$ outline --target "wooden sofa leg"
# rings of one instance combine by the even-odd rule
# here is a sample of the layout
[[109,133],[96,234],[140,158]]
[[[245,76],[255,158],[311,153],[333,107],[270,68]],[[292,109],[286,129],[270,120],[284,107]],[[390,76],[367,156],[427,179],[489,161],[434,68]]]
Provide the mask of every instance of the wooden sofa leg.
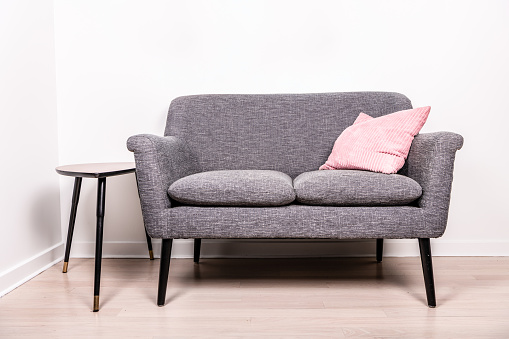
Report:
[[172,242],[173,239],[162,239],[162,246],[160,264],[159,281],[158,285],[158,289],[157,306],[164,306],[166,297],[166,293],[168,280],[170,261]]
[[194,239],[194,263],[199,263],[200,256],[201,244],[201,239],[197,238],[198,239]]
[[384,240],[383,238],[379,238],[377,239],[376,240],[376,259],[378,263],[382,262],[383,252],[383,246]]
[[432,308],[436,307],[436,302],[434,280],[433,276],[432,259],[430,242],[430,238],[419,238],[419,245],[422,265],[425,284],[428,306]]

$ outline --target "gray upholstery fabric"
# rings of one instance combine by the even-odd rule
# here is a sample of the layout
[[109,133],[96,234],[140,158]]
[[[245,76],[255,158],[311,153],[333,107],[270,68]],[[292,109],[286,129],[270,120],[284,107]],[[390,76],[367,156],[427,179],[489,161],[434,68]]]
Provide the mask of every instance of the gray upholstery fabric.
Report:
[[322,170],[303,173],[294,179],[294,188],[299,202],[311,205],[348,206],[390,206],[405,205],[410,203],[420,197],[422,193],[422,188],[417,182],[408,177],[397,174],[385,174],[366,171],[352,170]]
[[415,180],[422,188],[423,193],[413,206],[357,207],[313,206],[293,204],[279,207],[204,207],[186,206],[172,207],[167,191],[171,184],[180,178],[204,171],[236,169],[278,170],[294,178],[304,172],[314,171],[326,161],[335,140],[345,127],[353,123],[360,110],[375,117],[411,107],[409,100],[401,94],[373,92],[369,93],[350,93],[275,95],[208,95],[177,98],[171,104],[165,134],[170,136],[137,135],[128,139],[128,149],[134,152],[141,205],[145,226],[149,235],[155,238],[317,238],[340,239],[369,238],[432,238],[442,236],[446,226],[453,175],[455,152],[463,145],[463,138],[458,134],[443,132],[416,135],[406,163],[399,173]]
[[171,207],[170,199],[167,194],[168,187],[175,181],[182,177],[196,173],[200,171],[199,165],[196,159],[185,144],[176,137],[163,137],[144,134],[129,137],[127,142],[127,146],[130,151],[134,152],[136,167],[136,173],[142,211],[145,226],[148,232],[153,228],[165,228],[168,222],[164,215],[165,210]]
[[463,142],[463,136],[449,132],[437,132],[417,135],[412,143],[407,160],[407,175],[419,183],[423,189],[423,193],[421,197],[418,201],[418,205],[425,213],[426,228],[434,230],[438,237],[444,233],[446,228],[450,201],[450,196],[452,187],[454,163],[456,151],[462,148]]
[[280,206],[289,204],[295,200],[295,193],[292,184],[292,179],[287,175],[281,172],[265,170],[227,170],[225,171],[211,171],[199,173],[181,178],[173,183],[168,190],[170,197],[182,203],[190,205],[213,206]]
[[334,142],[344,129],[352,124],[361,111],[375,117],[411,108],[410,100],[399,93],[373,92],[355,92],[351,93],[247,95],[209,95],[187,96],[174,99],[170,106],[164,135],[176,136],[188,144],[191,149],[197,156],[199,162],[204,171],[235,169],[263,169],[280,171],[294,178],[301,173],[315,170],[326,161],[332,149]]
[[163,229],[152,229],[150,235],[156,238],[209,238],[213,239],[228,238],[306,238],[329,239],[402,238],[433,237],[437,234],[426,228],[422,208],[404,206],[394,207],[338,207],[295,205],[291,205],[278,207],[206,207],[184,206],[167,209],[165,217],[169,222],[168,227]]

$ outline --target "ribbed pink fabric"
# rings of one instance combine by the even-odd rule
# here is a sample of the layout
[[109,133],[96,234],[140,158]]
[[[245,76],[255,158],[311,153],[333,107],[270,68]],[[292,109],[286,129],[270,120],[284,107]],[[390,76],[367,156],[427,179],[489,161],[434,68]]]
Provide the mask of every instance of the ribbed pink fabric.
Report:
[[395,173],[403,166],[413,140],[415,136],[421,129],[428,117],[431,107],[424,107],[401,111],[375,118],[363,113],[359,114],[353,125],[344,130],[342,134],[337,138],[332,151],[326,163],[318,169],[322,170],[345,169],[367,170],[389,174]]

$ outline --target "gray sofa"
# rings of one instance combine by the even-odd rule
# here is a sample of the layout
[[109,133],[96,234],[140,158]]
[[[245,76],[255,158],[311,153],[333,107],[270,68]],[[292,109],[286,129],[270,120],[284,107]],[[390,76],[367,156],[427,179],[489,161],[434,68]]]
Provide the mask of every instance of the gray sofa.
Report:
[[459,134],[444,132],[419,134],[414,139],[405,166],[396,174],[383,174],[364,171],[317,171],[328,158],[335,140],[345,128],[352,124],[361,111],[374,117],[412,108],[409,98],[397,93],[379,92],[352,92],[348,93],[251,95],[200,95],[180,97],[171,101],[164,137],[145,134],[129,137],[127,147],[134,153],[139,194],[146,231],[153,238],[163,238],[157,305],[164,306],[169,269],[172,240],[179,238],[195,238],[195,263],[199,259],[201,239],[296,239],[377,239],[377,260],[382,261],[383,239],[419,239],[428,306],[436,306],[431,258],[430,239],[439,237],[444,233],[447,222],[455,155],[464,142]]

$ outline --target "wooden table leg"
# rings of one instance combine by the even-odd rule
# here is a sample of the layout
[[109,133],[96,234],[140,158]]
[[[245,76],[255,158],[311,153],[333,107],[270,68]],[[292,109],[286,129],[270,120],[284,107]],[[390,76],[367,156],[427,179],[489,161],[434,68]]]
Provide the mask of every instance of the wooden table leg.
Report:
[[66,246],[63,267],[62,273],[67,273],[69,259],[75,223],[78,203],[79,201],[80,192],[82,180],[82,177],[75,177],[73,192],[72,198],[72,202],[70,216],[68,229]]
[[97,201],[97,218],[96,239],[95,262],[94,294],[93,311],[95,312],[99,311],[99,297],[100,287],[101,265],[102,254],[103,234],[103,228],[105,205],[105,200],[106,178],[98,178]]
[[149,256],[150,260],[154,260],[153,249],[152,245],[151,238],[148,234],[146,230],[145,229],[145,233],[147,242],[148,249],[149,251]]

